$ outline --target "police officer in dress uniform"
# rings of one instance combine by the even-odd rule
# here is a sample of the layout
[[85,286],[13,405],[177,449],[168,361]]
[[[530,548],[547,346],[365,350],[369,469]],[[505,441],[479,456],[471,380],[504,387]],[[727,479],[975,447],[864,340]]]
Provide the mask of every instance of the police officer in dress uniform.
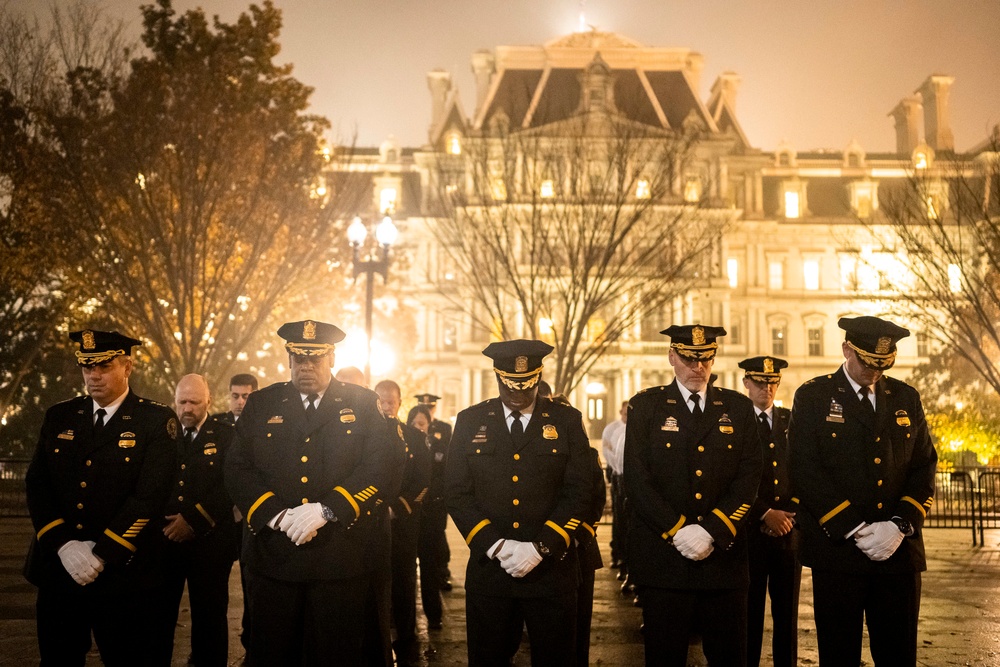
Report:
[[[447,518],[448,514],[444,499],[444,476],[449,446],[452,436],[452,428],[450,424],[435,418],[436,406],[441,397],[430,393],[415,394],[419,404],[428,406],[431,414],[431,422],[428,432],[432,455],[432,484],[422,511],[420,545],[421,577],[421,587],[436,585],[443,591],[447,592],[453,589],[449,568],[450,550],[446,536]],[[429,626],[440,628],[440,611],[432,599],[430,603]],[[423,573],[425,560],[428,565],[427,579]]]
[[753,404],[760,431],[764,465],[756,500],[749,513],[747,527],[749,552],[750,582],[748,597],[748,666],[756,667],[760,664],[765,616],[766,599],[770,593],[773,628],[772,654],[774,667],[794,667],[797,663],[797,626],[801,565],[798,560],[800,536],[795,524],[796,505],[792,498],[787,440],[787,433],[790,411],[774,405],[774,398],[781,380],[781,370],[789,365],[784,360],[768,356],[758,356],[741,361],[738,366],[745,371],[743,383]]
[[510,639],[520,634],[522,623],[528,628],[532,665],[575,665],[577,587],[579,579],[578,554],[571,541],[590,504],[592,461],[581,415],[577,409],[535,396],[544,358],[553,348],[538,340],[514,340],[489,344],[482,353],[493,360],[500,395],[459,412],[447,467],[447,502],[452,518],[471,550],[466,577],[466,598],[468,658],[471,665],[508,665],[517,647]]
[[70,338],[80,345],[76,355],[88,394],[57,404],[47,411],[32,462],[26,476],[27,503],[35,531],[25,569],[26,578],[37,587],[37,633],[42,665],[84,665],[93,635],[105,665],[147,665],[155,663],[148,640],[156,628],[148,608],[149,597],[159,583],[162,514],[172,480],[176,454],[177,420],[171,408],[139,397],[129,389],[128,380],[134,366],[130,350],[141,342],[117,332],[87,330],[70,333]]
[[398,667],[419,662],[419,645],[416,632],[416,563],[422,503],[431,481],[431,455],[426,434],[397,420],[401,399],[399,384],[391,380],[384,380],[374,387],[380,399],[382,409],[391,427],[405,444],[405,464],[400,492],[394,500],[389,501],[389,513],[391,517],[391,598],[392,618],[397,637],[392,644]]
[[676,374],[673,384],[644,390],[630,399],[624,454],[624,476],[632,519],[629,534],[629,578],[637,585],[643,611],[646,665],[685,665],[690,635],[700,627],[706,657],[712,666],[743,665],[746,659],[746,599],[748,583],[747,547],[742,525],[753,504],[761,473],[760,443],[752,402],[742,394],[708,384],[718,345],[717,339],[726,334],[724,328],[699,325],[672,326],[660,333],[670,336],[669,360]]
[[373,560],[370,555],[375,507],[382,502],[394,468],[395,437],[379,410],[376,393],[331,378],[334,346],[346,336],[339,328],[323,322],[308,320],[284,324],[278,331],[289,354],[291,382],[274,384],[251,395],[237,424],[237,435],[226,461],[226,487],[250,529],[243,548],[242,564],[248,571],[252,628],[250,659],[252,665],[360,664],[362,660],[365,623],[371,602]]
[[188,663],[200,667],[212,665],[225,667],[228,663],[228,629],[229,577],[237,551],[235,541],[240,538],[233,525],[233,502],[224,488],[224,461],[234,436],[234,427],[207,414],[211,402],[208,384],[202,376],[193,374],[182,377],[175,390],[175,407],[181,427],[177,440],[178,459],[173,487],[165,509],[167,524],[163,527],[164,551],[164,585],[162,606],[162,647],[158,652],[164,665],[170,665],[180,604],[186,582],[189,592],[191,615],[191,651]]
[[937,456],[931,440],[918,392],[908,385],[882,374],[894,365],[897,341],[909,335],[908,330],[877,317],[840,318],[838,325],[847,332],[842,346],[845,362],[835,373],[811,379],[797,390],[788,433],[793,486],[801,504],[797,516],[803,535],[801,562],[812,569],[815,614],[821,665],[857,665],[861,659],[863,622],[867,622],[871,652],[876,665],[916,665],[917,627],[922,571],[926,569],[922,530],[923,521],[932,503]]
[[257,378],[253,374],[242,373],[231,376],[227,398],[229,409],[228,411],[215,414],[211,416],[234,427],[242,413],[243,408],[250,393],[258,390],[259,386]]

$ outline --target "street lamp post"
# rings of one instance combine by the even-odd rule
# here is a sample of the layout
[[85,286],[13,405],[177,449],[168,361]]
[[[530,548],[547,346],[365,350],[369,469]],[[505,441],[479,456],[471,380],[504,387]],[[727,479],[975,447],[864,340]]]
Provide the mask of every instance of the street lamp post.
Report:
[[387,281],[388,270],[390,263],[390,248],[397,238],[398,231],[389,216],[385,216],[375,229],[376,247],[362,259],[361,252],[368,235],[367,227],[360,217],[356,216],[346,232],[353,252],[353,276],[355,280],[362,273],[366,275],[365,329],[367,340],[365,366],[364,370],[366,381],[371,384],[371,360],[372,322],[374,274],[382,274],[383,282]]

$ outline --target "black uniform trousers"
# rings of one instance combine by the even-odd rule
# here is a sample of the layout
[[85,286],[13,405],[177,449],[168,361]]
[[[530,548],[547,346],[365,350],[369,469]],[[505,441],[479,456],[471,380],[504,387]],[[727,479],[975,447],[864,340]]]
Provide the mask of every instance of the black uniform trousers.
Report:
[[416,648],[416,565],[420,520],[419,513],[409,516],[392,520],[392,571],[391,594],[392,619],[396,632],[396,640],[392,643],[399,661],[405,662]]
[[525,626],[530,639],[531,663],[533,667],[560,666],[575,666],[577,591],[573,590],[562,595],[541,597],[502,597],[466,592],[466,601],[468,653],[470,667],[508,667],[519,645],[511,639],[520,636]]
[[103,663],[108,667],[146,665],[153,665],[155,655],[148,641],[155,628],[148,607],[148,597],[143,590],[125,595],[119,590],[109,592],[97,583],[81,586],[74,583],[39,586],[36,605],[37,633],[42,667],[82,667],[86,661],[86,656],[91,647],[91,632],[96,640]]
[[813,568],[812,573],[819,656],[821,665],[860,665],[862,650],[863,623],[867,622],[871,653],[876,667],[916,665],[917,636],[916,632],[920,601],[921,577],[919,572],[892,574],[865,574],[836,572]]
[[576,615],[577,620],[576,635],[576,664],[583,667],[589,664],[590,633],[591,631],[595,581],[595,569],[580,559],[580,583],[578,589]]
[[611,558],[613,563],[625,564],[627,560],[627,543],[628,539],[627,512],[625,502],[625,487],[622,475],[610,471],[610,476],[612,515]]
[[252,626],[251,649],[248,655],[251,667],[343,665],[358,665],[364,662],[363,642],[373,575],[367,574],[345,579],[296,582],[278,580],[250,570],[248,575],[253,593],[250,604]]
[[750,580],[747,613],[748,618],[747,667],[756,667],[760,664],[766,609],[766,598],[770,594],[773,629],[772,651],[774,667],[795,667],[797,663],[797,641],[799,593],[801,578],[801,567],[797,551],[787,543],[796,536],[791,534],[781,537],[772,537],[762,534],[755,526],[748,531],[749,562]]
[[180,604],[186,582],[188,587],[191,615],[191,663],[197,667],[228,665],[228,628],[229,580],[233,562],[232,534],[226,534],[222,531],[210,534],[193,541],[181,543],[167,541],[164,547],[163,574],[164,580],[159,597],[159,635],[160,647],[156,650],[161,664],[170,665]]
[[710,667],[744,666],[746,658],[746,622],[747,588],[712,590],[683,590],[641,586],[638,591],[642,604],[644,626],[645,664],[658,667],[685,667],[687,663],[689,637],[700,629],[702,635],[704,652]]
[[447,539],[445,535],[448,515],[444,499],[437,499],[425,503],[421,509],[421,516],[418,543],[418,556],[420,563],[420,582],[422,607],[429,623],[440,623],[442,619],[443,607],[440,589],[448,570],[448,559],[451,555],[447,550]]

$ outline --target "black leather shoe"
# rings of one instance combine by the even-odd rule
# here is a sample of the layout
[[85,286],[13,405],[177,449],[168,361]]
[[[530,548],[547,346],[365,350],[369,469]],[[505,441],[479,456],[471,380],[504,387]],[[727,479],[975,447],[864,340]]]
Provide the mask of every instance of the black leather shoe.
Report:
[[439,630],[443,629],[443,625],[441,619],[435,620],[428,620],[427,626],[429,630]]
[[453,590],[453,585],[451,581],[450,580],[446,580],[441,586],[441,590],[445,592],[449,592]]

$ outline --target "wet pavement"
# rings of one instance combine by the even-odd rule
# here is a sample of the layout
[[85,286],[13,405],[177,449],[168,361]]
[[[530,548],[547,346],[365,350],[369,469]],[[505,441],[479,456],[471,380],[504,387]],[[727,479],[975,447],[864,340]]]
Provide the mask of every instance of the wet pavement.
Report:
[[[953,665],[1000,666],[1000,530],[986,530],[984,547],[971,547],[971,531],[955,529],[929,529],[925,535],[930,570],[924,575],[919,634],[918,664],[930,667],[943,667]],[[34,588],[20,575],[31,529],[28,519],[0,518],[0,665],[35,665],[38,660],[34,620]],[[591,665],[642,665],[642,636],[638,633],[641,611],[619,592],[616,570],[606,569],[597,572],[592,638]],[[463,579],[468,550],[454,526],[449,524],[454,590],[445,594],[445,617],[443,630],[427,632],[425,620],[418,610],[419,631],[423,652],[421,665],[466,665]],[[803,571],[799,624],[799,665],[818,665],[810,578],[808,569]],[[230,581],[230,665],[240,665],[243,651],[238,639],[242,601],[238,572],[235,566]],[[185,594],[177,630],[173,665],[186,665],[190,635],[190,612]],[[610,528],[605,525],[599,532],[602,552],[608,561]],[[766,630],[763,664],[769,665],[770,629]],[[689,664],[705,665],[697,647],[693,647]],[[517,665],[531,664],[525,647],[516,658]],[[88,657],[87,665],[101,665],[95,649]],[[866,642],[863,665],[872,665]]]

